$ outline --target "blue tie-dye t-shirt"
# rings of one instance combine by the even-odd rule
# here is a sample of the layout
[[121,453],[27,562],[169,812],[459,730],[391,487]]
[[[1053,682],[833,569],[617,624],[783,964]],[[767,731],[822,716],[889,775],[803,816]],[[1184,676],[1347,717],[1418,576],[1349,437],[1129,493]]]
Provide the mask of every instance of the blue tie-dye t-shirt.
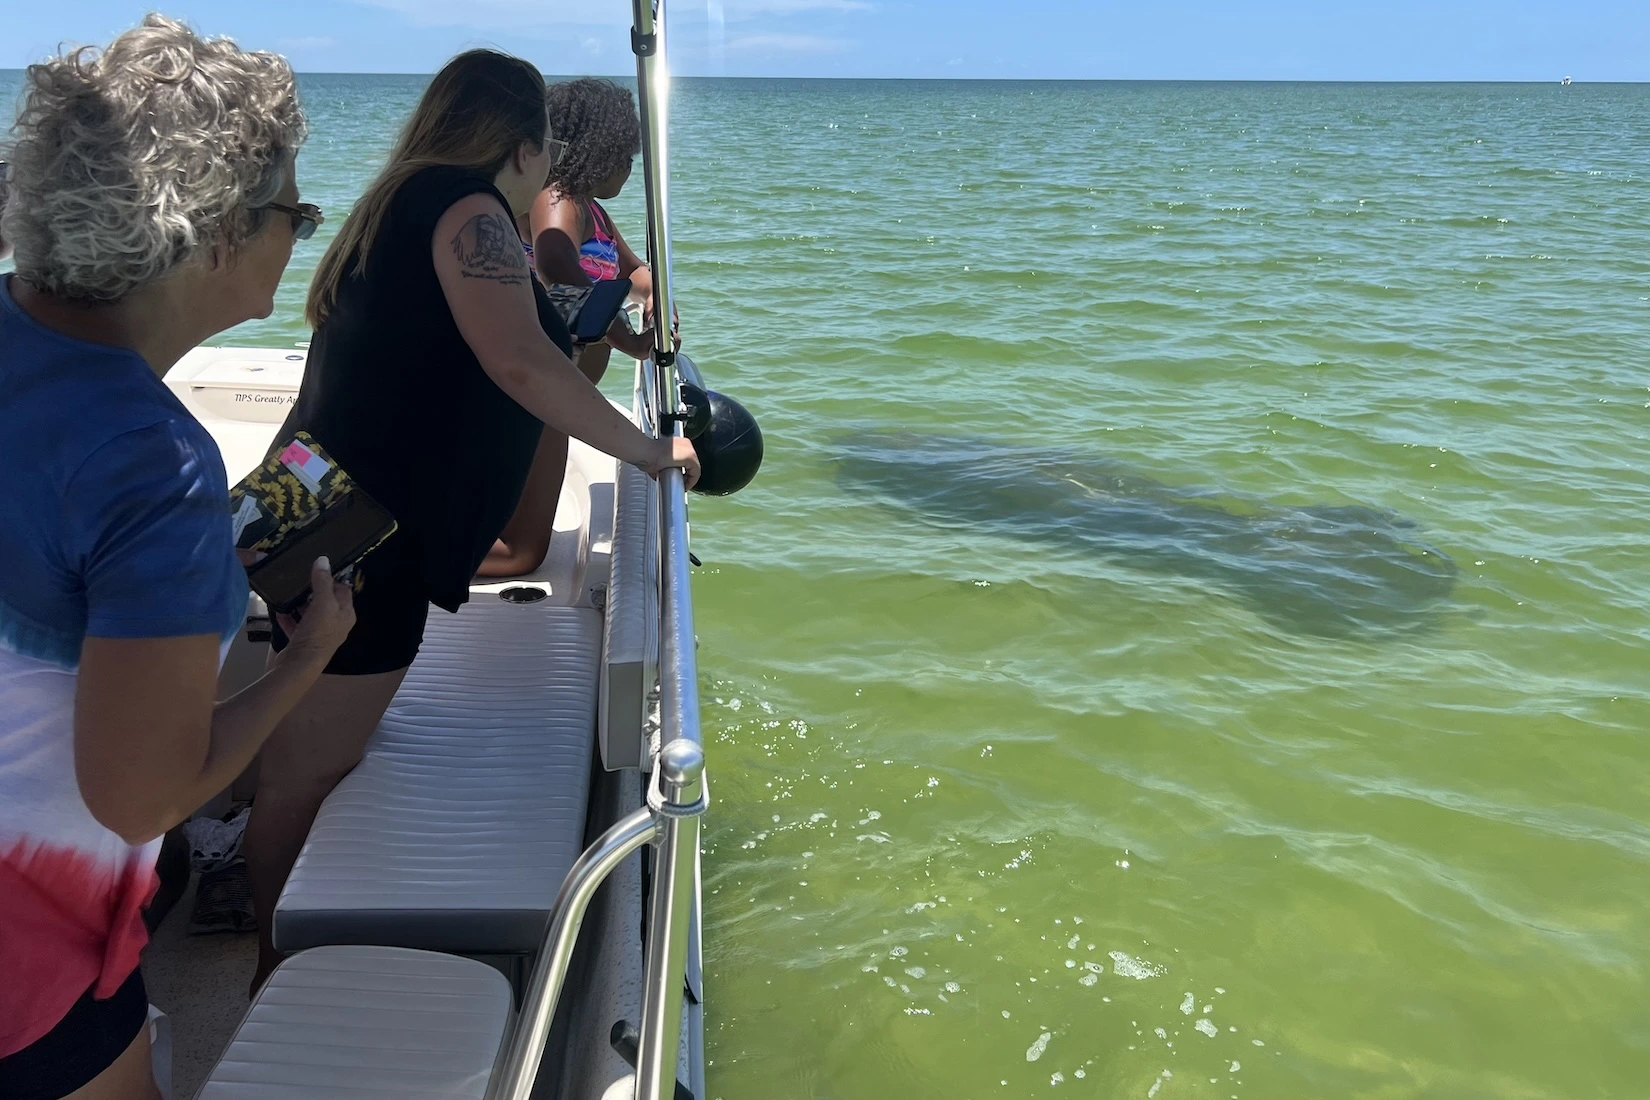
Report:
[[32,320],[12,298],[13,276],[0,277],[0,606],[0,976],[0,1058],[44,1036],[85,992],[107,998],[130,975],[146,937],[139,912],[156,886],[154,864],[159,842],[134,846],[95,820],[78,790],[73,751],[74,698],[82,643],[87,636],[124,639],[212,634],[227,639],[244,619],[248,585],[232,546],[225,471],[215,442],[137,353],[64,337]]

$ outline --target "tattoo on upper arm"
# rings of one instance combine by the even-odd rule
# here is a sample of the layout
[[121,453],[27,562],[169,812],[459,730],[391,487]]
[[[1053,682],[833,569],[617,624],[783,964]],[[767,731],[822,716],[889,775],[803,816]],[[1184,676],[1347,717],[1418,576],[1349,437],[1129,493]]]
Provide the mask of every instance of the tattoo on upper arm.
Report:
[[529,277],[524,249],[515,226],[502,214],[490,213],[475,216],[467,222],[453,239],[451,247],[463,277],[492,280],[505,285],[518,285],[526,283]]

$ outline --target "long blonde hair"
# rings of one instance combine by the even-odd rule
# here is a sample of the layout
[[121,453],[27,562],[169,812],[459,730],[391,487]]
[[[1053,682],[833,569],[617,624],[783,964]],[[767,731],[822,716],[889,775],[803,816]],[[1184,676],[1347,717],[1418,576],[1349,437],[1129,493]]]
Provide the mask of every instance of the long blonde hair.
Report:
[[494,50],[478,49],[458,54],[440,71],[425,91],[390,154],[385,166],[354,207],[324,256],[312,281],[306,305],[306,319],[318,329],[335,303],[342,281],[365,270],[366,260],[399,187],[420,170],[435,166],[470,167],[491,180],[525,141],[541,149],[548,129],[543,75],[529,62]]

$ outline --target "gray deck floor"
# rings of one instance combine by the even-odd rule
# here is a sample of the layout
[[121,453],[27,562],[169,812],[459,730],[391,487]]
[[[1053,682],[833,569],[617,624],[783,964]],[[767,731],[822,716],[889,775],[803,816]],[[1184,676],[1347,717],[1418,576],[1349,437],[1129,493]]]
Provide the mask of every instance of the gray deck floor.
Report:
[[247,1006],[247,992],[256,961],[256,937],[252,934],[219,933],[190,936],[187,929],[195,898],[194,880],[163,922],[142,956],[142,971],[151,1002],[169,1016],[171,1029],[173,1100],[191,1100],[231,1038]]

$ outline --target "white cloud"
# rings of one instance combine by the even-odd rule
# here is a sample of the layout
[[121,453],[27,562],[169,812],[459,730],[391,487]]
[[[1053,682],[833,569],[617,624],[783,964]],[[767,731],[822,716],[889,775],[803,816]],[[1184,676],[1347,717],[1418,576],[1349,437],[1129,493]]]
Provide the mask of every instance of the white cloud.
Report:
[[836,52],[850,45],[845,40],[804,34],[753,34],[739,37],[729,40],[726,47],[729,51],[815,53]]

